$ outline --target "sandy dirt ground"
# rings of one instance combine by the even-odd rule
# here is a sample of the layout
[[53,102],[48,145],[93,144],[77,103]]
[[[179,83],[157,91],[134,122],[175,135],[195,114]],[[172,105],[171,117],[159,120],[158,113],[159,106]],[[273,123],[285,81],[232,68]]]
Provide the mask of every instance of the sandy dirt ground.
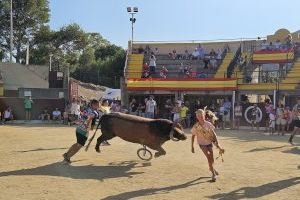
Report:
[[210,182],[210,174],[208,170],[207,162],[198,148],[195,154],[190,153],[190,141],[191,135],[187,132],[188,140],[181,142],[167,142],[164,146],[168,155],[146,162],[140,161],[136,154],[139,145],[126,142],[117,138],[111,140],[111,146],[102,147],[102,154],[97,154],[92,147],[88,152],[82,151],[75,156],[71,165],[62,164],[62,155],[75,140],[74,127],[32,125],[22,126],[0,126],[1,143],[0,148],[0,200],[7,200],[78,200],[115,200],[128,199],[143,200],[182,199],[186,200],[215,199],[226,199],[230,200],[241,199],[288,199],[292,200],[300,198],[300,137],[295,138],[296,146],[290,146],[287,142],[288,136],[267,136],[260,133],[252,133],[248,131],[218,131],[220,142],[226,150],[225,162],[216,161],[216,167],[221,173],[216,183]]

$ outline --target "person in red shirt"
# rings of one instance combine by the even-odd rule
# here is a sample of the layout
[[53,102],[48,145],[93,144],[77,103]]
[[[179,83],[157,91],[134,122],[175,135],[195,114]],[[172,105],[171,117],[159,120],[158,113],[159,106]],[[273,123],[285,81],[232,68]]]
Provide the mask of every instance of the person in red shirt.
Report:
[[165,66],[163,66],[160,72],[160,76],[165,79],[167,78],[167,73],[168,71]]

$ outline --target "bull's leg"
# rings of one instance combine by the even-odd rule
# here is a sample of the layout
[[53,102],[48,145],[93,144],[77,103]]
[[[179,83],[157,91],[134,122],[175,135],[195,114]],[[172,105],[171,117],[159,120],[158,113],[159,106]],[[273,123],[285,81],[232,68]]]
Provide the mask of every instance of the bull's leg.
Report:
[[155,149],[155,150],[159,151],[155,153],[154,157],[157,157],[155,158],[162,156],[162,155],[166,155],[166,152],[161,146]]
[[95,145],[95,149],[99,154],[100,152],[100,144],[105,141],[109,140],[115,137],[115,135],[111,134],[112,135],[108,134],[102,134],[99,138],[98,136],[96,147]]

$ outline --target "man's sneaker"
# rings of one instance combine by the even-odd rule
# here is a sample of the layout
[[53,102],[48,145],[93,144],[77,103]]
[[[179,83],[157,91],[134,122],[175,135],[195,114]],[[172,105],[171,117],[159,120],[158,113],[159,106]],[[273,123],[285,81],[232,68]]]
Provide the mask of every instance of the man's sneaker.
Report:
[[213,174],[212,176],[212,180],[210,181],[215,182],[216,180],[216,175]]
[[289,140],[288,142],[292,145],[294,146],[294,145],[293,141]]
[[67,157],[67,153],[64,153],[63,155],[64,161],[65,163],[70,164],[71,164],[70,158]]

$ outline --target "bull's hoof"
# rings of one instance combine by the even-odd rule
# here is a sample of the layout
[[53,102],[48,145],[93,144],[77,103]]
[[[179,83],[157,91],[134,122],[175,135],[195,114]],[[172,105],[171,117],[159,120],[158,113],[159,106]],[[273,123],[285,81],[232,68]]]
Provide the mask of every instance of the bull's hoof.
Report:
[[100,153],[101,151],[100,152],[100,147],[95,146],[97,147],[95,147],[96,152]]

